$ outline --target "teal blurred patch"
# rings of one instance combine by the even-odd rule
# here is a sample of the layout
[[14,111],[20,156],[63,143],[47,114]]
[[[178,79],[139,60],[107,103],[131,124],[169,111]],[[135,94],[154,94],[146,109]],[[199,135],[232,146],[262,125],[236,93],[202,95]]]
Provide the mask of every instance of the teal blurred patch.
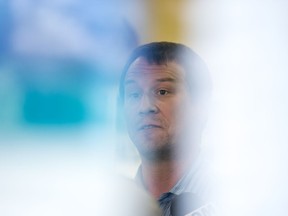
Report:
[[107,97],[110,87],[110,83],[101,76],[99,71],[94,67],[88,64],[75,61],[56,61],[42,60],[30,62],[26,59],[25,64],[19,64],[20,81],[24,97],[22,111],[22,118],[26,124],[57,125],[82,124],[87,123],[94,123],[99,125],[103,125],[107,123],[109,115]]
[[54,92],[45,93],[35,90],[31,90],[28,92],[26,92],[25,100],[23,106],[23,116],[26,122],[30,123],[45,124],[75,124],[85,122],[87,119],[87,113],[85,105],[83,101],[78,97],[74,95],[69,94],[62,92]]

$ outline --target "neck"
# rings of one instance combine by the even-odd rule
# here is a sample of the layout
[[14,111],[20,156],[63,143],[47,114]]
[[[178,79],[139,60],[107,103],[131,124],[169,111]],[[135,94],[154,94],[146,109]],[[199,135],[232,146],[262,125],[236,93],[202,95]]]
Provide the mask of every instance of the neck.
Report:
[[151,195],[157,199],[162,194],[170,191],[173,187],[180,179],[186,171],[191,165],[191,159],[182,160],[177,160],[153,161],[149,161],[142,157],[142,172],[143,182],[146,188]]

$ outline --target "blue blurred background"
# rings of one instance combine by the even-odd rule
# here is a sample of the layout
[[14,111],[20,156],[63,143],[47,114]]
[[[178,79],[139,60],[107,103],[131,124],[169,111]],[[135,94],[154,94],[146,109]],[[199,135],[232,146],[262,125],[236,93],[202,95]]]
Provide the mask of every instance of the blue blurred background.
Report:
[[101,148],[96,151],[102,155],[105,148],[109,152],[114,148],[113,143],[114,136],[117,92],[118,80],[123,66],[128,55],[139,43],[138,34],[127,18],[127,14],[136,9],[130,2],[112,1],[50,1],[16,0],[10,1],[2,0],[0,4],[0,139],[0,147],[8,150],[11,146],[24,147],[34,146],[33,148],[51,147],[72,149],[77,148]]
[[111,123],[111,104],[109,104],[109,97],[117,83],[123,64],[127,55],[138,43],[137,33],[122,15],[118,4],[104,1],[36,1],[29,0],[25,1],[1,1],[0,10],[0,21],[1,89],[0,126],[6,128],[8,122],[12,128],[19,125],[28,127],[37,125],[65,127],[71,125],[84,125],[90,123],[102,126]]
[[[64,211],[72,211],[69,215],[73,214],[84,209],[90,213],[95,212],[95,205],[84,206],[77,201],[73,212],[70,207],[70,198],[75,199],[82,196],[86,196],[84,203],[97,202],[108,197],[109,191],[99,193],[100,197],[91,197],[107,184],[111,186],[111,176],[117,169],[115,159],[116,151],[125,154],[125,145],[121,146],[121,141],[117,142],[116,120],[118,80],[125,62],[128,55],[139,43],[138,34],[129,20],[129,14],[134,13],[135,8],[141,6],[122,1],[96,1],[64,0],[56,1],[42,0],[38,1],[30,0],[0,0],[0,7],[0,191],[0,215],[29,215],[44,214],[50,211],[50,215],[57,215]],[[68,195],[75,188],[78,192]],[[97,190],[92,193],[93,188]]]

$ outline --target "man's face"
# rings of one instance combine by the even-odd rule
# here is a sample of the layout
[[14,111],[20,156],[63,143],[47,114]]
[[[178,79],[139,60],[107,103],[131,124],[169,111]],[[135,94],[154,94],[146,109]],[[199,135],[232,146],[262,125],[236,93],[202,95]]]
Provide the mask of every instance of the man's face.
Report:
[[160,65],[148,63],[144,58],[137,58],[131,65],[126,75],[124,83],[124,108],[128,132],[132,141],[138,149],[141,155],[149,156],[154,154],[175,152],[175,148],[182,138],[187,125],[183,120],[189,118],[188,110],[191,111],[191,99],[189,93],[184,69],[177,62],[170,62]]

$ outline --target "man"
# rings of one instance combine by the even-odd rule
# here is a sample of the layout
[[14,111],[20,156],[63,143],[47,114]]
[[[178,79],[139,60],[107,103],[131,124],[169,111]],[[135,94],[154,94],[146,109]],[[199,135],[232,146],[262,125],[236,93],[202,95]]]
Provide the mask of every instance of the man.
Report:
[[153,196],[157,199],[163,211],[163,215],[171,215],[171,206],[176,197],[183,193],[189,193],[194,194],[201,199],[206,199],[209,189],[206,183],[208,179],[206,176],[200,154],[200,147],[201,135],[205,121],[205,103],[210,91],[208,75],[208,71],[202,60],[189,48],[183,45],[169,42],[155,42],[138,47],[131,55],[122,74],[120,86],[120,97],[123,105],[128,132],[131,139],[139,152],[142,162],[136,177],[137,182]]

